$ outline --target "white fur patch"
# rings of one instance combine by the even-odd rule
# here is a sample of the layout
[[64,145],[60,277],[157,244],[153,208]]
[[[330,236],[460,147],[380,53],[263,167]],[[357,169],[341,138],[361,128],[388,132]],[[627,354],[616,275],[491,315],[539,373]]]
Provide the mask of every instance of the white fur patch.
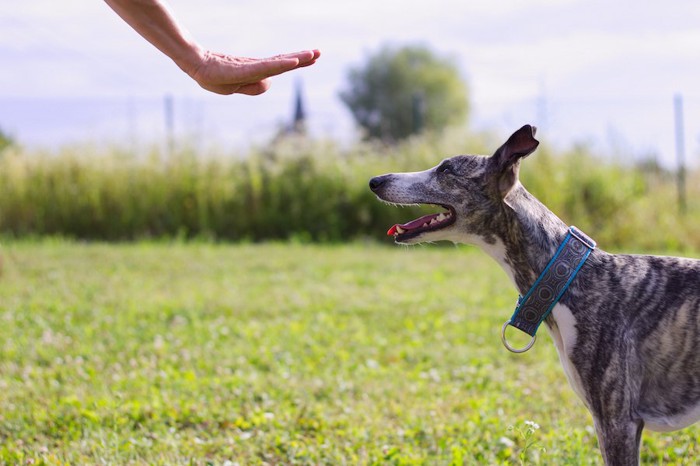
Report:
[[[492,244],[488,243],[482,238],[478,236],[474,236],[469,238],[468,237],[468,242],[479,247],[497,262],[504,270],[515,287],[517,287],[512,269],[506,261],[506,251],[505,246],[500,239],[496,239],[495,243]],[[463,233],[457,242],[465,242],[464,234]]]
[[582,385],[581,379],[579,374],[572,362],[570,356],[573,352],[577,339],[576,321],[570,309],[561,303],[557,303],[552,311],[552,315],[556,323],[552,328],[548,328],[552,337],[566,376],[572,388],[587,407],[588,405]]
[[683,412],[675,416],[659,417],[660,418],[643,417],[646,429],[657,432],[669,432],[685,428],[697,422],[700,418],[700,404],[695,405],[690,407]]

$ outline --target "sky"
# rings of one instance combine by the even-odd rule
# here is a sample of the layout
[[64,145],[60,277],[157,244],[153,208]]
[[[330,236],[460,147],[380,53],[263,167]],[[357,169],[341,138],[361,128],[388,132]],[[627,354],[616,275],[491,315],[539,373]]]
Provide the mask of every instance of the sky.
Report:
[[202,90],[163,55],[128,27],[102,0],[34,0],[30,2],[1,2],[0,14],[0,128],[25,145],[52,148],[75,142],[147,142],[164,137],[164,96],[172,98],[176,132],[196,140],[199,145],[245,146],[266,141],[291,117],[295,86],[301,86],[309,116],[311,134],[351,142],[357,135],[351,116],[337,96],[346,83],[349,68],[360,65],[384,45],[425,45],[456,64],[468,86],[471,109],[470,128],[506,135],[526,123],[536,124],[540,141],[565,148],[582,141],[590,144],[603,155],[643,158],[654,155],[667,166],[675,163],[674,95],[682,96],[686,160],[700,166],[700,2],[689,0],[658,2],[643,0],[435,0],[431,2],[356,0],[352,2],[243,0],[171,0],[169,4],[180,23],[207,49],[241,56],[260,57],[314,48],[322,50],[322,57],[314,66],[276,77],[270,90],[261,96],[218,96]]

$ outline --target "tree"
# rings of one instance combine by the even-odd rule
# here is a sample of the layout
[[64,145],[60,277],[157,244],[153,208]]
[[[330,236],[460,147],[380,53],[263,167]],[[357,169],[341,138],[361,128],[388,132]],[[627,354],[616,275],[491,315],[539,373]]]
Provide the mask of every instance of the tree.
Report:
[[440,130],[450,125],[465,122],[468,112],[467,89],[456,66],[448,59],[440,57],[424,46],[408,46],[397,48],[386,46],[369,58],[366,65],[349,69],[347,88],[340,93],[341,100],[348,106],[356,121],[365,130],[367,138],[379,138],[386,141],[395,141],[426,130]]

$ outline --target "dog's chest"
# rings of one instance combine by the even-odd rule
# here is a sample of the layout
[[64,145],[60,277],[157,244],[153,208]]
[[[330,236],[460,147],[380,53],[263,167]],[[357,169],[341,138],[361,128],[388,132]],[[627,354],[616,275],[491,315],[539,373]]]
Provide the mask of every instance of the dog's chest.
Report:
[[572,361],[570,356],[574,349],[577,339],[576,321],[570,309],[564,305],[558,302],[552,310],[552,316],[555,324],[547,326],[553,340],[566,376],[570,384],[574,391],[584,403],[587,407],[588,405],[580,376]]

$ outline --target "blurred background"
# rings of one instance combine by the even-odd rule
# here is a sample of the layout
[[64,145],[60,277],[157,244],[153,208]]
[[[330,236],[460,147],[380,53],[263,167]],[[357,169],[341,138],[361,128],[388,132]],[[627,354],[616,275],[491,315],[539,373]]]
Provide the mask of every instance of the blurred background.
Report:
[[0,5],[0,58],[4,66],[0,78],[0,127],[27,146],[52,146],[68,142],[95,140],[152,142],[165,132],[164,96],[172,97],[176,134],[196,138],[203,144],[244,147],[252,142],[265,142],[291,116],[296,81],[301,83],[308,108],[308,124],[312,135],[350,141],[355,137],[353,119],[338,97],[349,67],[359,64],[383,45],[423,44],[452,60],[468,84],[472,114],[469,127],[507,132],[527,121],[539,125],[546,140],[563,144],[581,140],[628,150],[632,154],[654,154],[669,164],[674,160],[673,98],[677,93],[684,97],[689,153],[698,153],[700,108],[700,66],[696,63],[700,50],[700,5],[690,0],[670,4],[565,0],[507,1],[502,2],[443,0],[430,5],[358,0],[350,6],[310,0],[292,2],[203,0],[198,2],[176,0],[169,2],[179,20],[205,47],[242,56],[261,57],[310,48],[321,48],[324,57],[313,68],[277,77],[270,92],[257,98],[238,96],[224,98],[203,92],[164,56],[135,33],[101,1],[65,1],[59,10],[50,0]]
[[[700,4],[687,0],[670,4],[565,0],[507,1],[440,1],[430,4],[357,0],[350,6],[312,0],[292,2],[203,0],[196,2],[174,0],[170,3],[177,18],[205,48],[242,56],[261,57],[317,47],[323,55],[316,65],[274,78],[272,88],[262,96],[217,96],[202,90],[161,53],[135,33],[103,1],[65,1],[57,8],[53,1],[40,1],[0,5],[0,137],[27,165],[49,154],[82,158],[81,167],[120,152],[123,167],[149,156],[171,157],[175,155],[240,162],[277,151],[281,140],[293,133],[295,151],[325,157],[320,153],[356,154],[395,152],[404,162],[410,158],[400,144],[421,138],[426,154],[406,168],[417,169],[433,165],[446,155],[468,152],[490,153],[508,134],[526,122],[539,127],[538,137],[560,164],[566,152],[584,153],[596,161],[591,166],[612,164],[633,171],[609,180],[614,186],[643,172],[632,197],[667,187],[669,201],[685,212],[697,179],[694,175],[700,156],[700,65]],[[370,74],[370,64],[384,64],[401,52],[421,52],[459,80],[455,90],[433,101],[425,87],[430,71],[422,72],[418,89],[403,87],[404,108],[393,100],[388,104],[397,114],[381,117],[390,122],[408,114],[408,134],[380,134],[363,128],[351,98]],[[17,233],[28,232],[105,237],[66,227],[37,227],[36,214],[15,213],[5,200],[2,230]],[[194,234],[209,229],[184,225],[134,231],[126,236],[158,235],[178,230]],[[352,179],[366,189],[363,177],[396,168],[396,162],[373,166]],[[430,112],[457,103],[453,118],[434,123]],[[259,239],[255,233],[235,234],[231,231],[222,237]],[[99,202],[106,194],[96,187],[91,197]],[[572,185],[565,186],[577,200],[583,199]],[[566,218],[578,213],[570,209],[556,212]],[[94,208],[74,215],[99,216]],[[363,233],[376,227],[372,220],[366,221]],[[74,179],[72,197],[81,194]],[[398,88],[402,74],[388,88]],[[380,140],[381,146],[362,146]],[[411,64],[402,71],[411,76]],[[141,159],[126,163],[122,157]],[[626,197],[620,208],[631,205]],[[38,164],[46,171],[48,162]]]
[[[262,57],[318,47],[323,54],[315,65],[273,78],[271,90],[260,96],[218,96],[205,91],[127,25],[102,0],[0,1],[0,464],[225,464],[557,464],[598,465],[600,456],[591,419],[564,379],[553,346],[542,341],[529,354],[507,356],[497,335],[517,296],[495,261],[467,246],[396,248],[386,229],[434,209],[393,207],[378,201],[368,188],[369,178],[387,172],[423,170],[456,153],[490,154],[526,122],[538,126],[539,149],[523,162],[520,174],[524,186],[566,222],[587,232],[606,251],[700,256],[700,1],[665,2],[592,0],[280,1],[170,0],[175,16],[205,48],[238,56]],[[643,464],[698,464],[700,427],[677,433],[644,434]]]

